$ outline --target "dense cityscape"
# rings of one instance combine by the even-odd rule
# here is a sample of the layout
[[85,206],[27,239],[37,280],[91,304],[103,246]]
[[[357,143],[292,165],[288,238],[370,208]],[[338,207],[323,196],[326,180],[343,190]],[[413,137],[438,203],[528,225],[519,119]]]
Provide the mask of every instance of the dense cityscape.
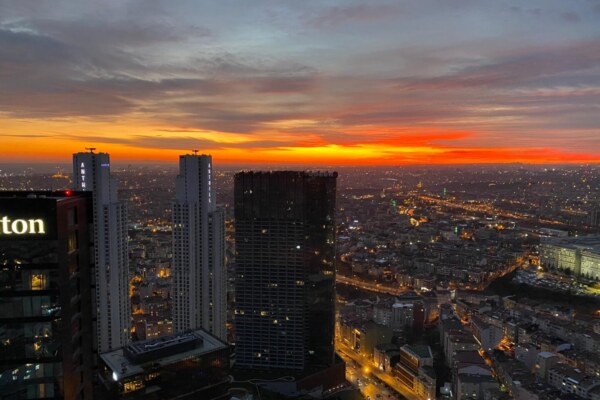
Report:
[[321,0],[317,1],[229,0],[0,0],[0,400],[600,400],[600,0]]
[[[214,342],[216,354],[226,359],[228,377],[222,384],[228,397],[295,398],[437,399],[596,399],[600,394],[600,235],[600,175],[596,166],[502,166],[338,168],[335,219],[335,259],[322,265],[335,265],[335,270],[324,269],[321,273],[335,275],[335,315],[315,314],[307,320],[327,339],[323,324],[335,323],[335,357],[327,356],[327,343],[316,354],[325,360],[315,364],[296,355],[289,358],[276,352],[301,344],[303,335],[291,338],[277,351],[281,338],[273,337],[242,317],[249,311],[271,316],[271,325],[280,325],[282,305],[291,292],[268,295],[262,291],[286,281],[266,276],[241,285],[262,267],[274,273],[263,261],[255,265],[258,248],[271,247],[280,239],[282,248],[302,240],[285,234],[267,238],[267,230],[279,229],[270,217],[260,232],[266,243],[250,245],[247,256],[239,243],[258,240],[239,220],[244,215],[241,203],[235,208],[234,180],[245,176],[236,168],[221,168],[215,163],[213,176],[198,174],[198,165],[187,172],[207,191],[213,186],[216,210],[222,214],[223,260],[223,311],[215,307],[219,299],[210,298],[210,308],[215,315],[188,325],[178,321],[174,309],[187,307],[181,316],[185,321],[196,301],[187,299],[177,307],[175,279],[179,275],[174,249],[181,240],[174,231],[173,207],[178,207],[176,185],[177,169],[172,166],[111,166],[111,183],[119,181],[118,197],[127,216],[127,303],[116,308],[128,311],[124,338],[116,343],[94,346],[106,368],[134,362],[124,356],[135,343],[154,343],[200,327],[199,341]],[[0,171],[0,189],[9,193],[75,193],[92,173],[58,166],[53,172],[37,172],[16,164]],[[33,363],[1,374],[3,384],[34,379]],[[141,381],[124,382],[109,396],[145,393],[151,387]],[[108,166],[108,156],[89,152],[76,155],[75,165],[94,162]],[[11,288],[10,261],[4,259],[3,291]],[[268,189],[258,180],[256,190],[278,191],[278,198],[287,195],[282,182]],[[4,354],[10,354],[10,344],[17,339],[4,330]],[[252,326],[251,343],[240,344],[245,326]],[[210,170],[210,157],[189,155],[180,160],[209,160],[204,170]],[[260,312],[265,295],[278,306]],[[326,368],[325,378],[314,378],[316,364]],[[264,210],[278,208],[269,194]],[[217,266],[210,268],[211,282],[218,280]],[[10,232],[10,220],[5,220],[4,235]],[[22,398],[15,393],[5,392],[6,398]],[[174,224],[189,224],[190,216]],[[249,174],[247,179],[258,179],[263,175]],[[31,276],[31,289],[39,277]],[[218,282],[209,293],[218,293]],[[314,176],[332,176],[314,171]],[[250,194],[252,189],[235,189]],[[158,384],[164,394],[170,390]]]

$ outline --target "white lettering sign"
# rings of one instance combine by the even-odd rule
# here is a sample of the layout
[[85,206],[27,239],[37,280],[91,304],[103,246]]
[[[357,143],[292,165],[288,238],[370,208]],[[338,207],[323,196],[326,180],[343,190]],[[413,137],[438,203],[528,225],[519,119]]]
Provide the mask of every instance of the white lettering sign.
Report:
[[86,184],[85,180],[86,174],[85,166],[84,162],[81,162],[80,171],[80,176],[81,180],[80,184],[82,189],[84,189],[86,188]]
[[45,234],[45,225],[44,220],[40,219],[18,219],[12,220],[7,216],[3,216],[0,220],[0,234],[9,235],[16,234],[14,235],[33,234]]
[[209,205],[212,201],[212,197],[211,190],[212,192],[211,186],[212,178],[211,165],[212,164],[208,163],[208,199]]

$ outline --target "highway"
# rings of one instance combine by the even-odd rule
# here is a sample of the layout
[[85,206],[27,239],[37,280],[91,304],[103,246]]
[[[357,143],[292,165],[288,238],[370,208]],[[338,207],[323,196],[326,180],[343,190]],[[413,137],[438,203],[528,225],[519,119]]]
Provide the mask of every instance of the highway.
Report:
[[434,203],[451,208],[461,209],[469,212],[486,214],[490,216],[495,215],[504,218],[526,221],[545,224],[554,225],[562,227],[568,227],[569,225],[561,221],[544,219],[532,215],[516,212],[509,212],[487,204],[477,204],[469,203],[471,204],[458,203],[435,197],[421,195],[419,199],[432,203]]
[[388,294],[392,295],[397,296],[407,291],[407,288],[396,288],[382,285],[378,283],[370,282],[355,278],[351,278],[338,273],[336,276],[336,283],[350,285],[358,288],[375,292]]

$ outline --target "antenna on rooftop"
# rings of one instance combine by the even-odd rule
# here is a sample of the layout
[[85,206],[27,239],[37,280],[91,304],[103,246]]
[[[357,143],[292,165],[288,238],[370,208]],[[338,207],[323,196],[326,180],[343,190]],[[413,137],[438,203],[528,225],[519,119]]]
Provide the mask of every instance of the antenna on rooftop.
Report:
[[96,149],[95,147],[89,147],[91,148],[85,147],[85,150],[89,150],[92,155]]
[[197,155],[199,151],[198,149],[194,149],[191,151],[195,154],[193,155]]

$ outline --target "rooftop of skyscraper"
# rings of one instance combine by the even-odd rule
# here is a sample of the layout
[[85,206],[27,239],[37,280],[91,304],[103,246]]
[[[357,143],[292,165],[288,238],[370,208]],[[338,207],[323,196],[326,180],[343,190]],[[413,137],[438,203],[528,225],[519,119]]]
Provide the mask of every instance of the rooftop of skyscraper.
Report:
[[155,339],[133,343],[124,348],[117,349],[100,355],[106,366],[112,370],[115,380],[137,375],[144,372],[144,364],[151,361],[153,365],[163,367],[179,362],[189,357],[200,356],[225,349],[229,346],[202,329],[190,332],[180,333]]

